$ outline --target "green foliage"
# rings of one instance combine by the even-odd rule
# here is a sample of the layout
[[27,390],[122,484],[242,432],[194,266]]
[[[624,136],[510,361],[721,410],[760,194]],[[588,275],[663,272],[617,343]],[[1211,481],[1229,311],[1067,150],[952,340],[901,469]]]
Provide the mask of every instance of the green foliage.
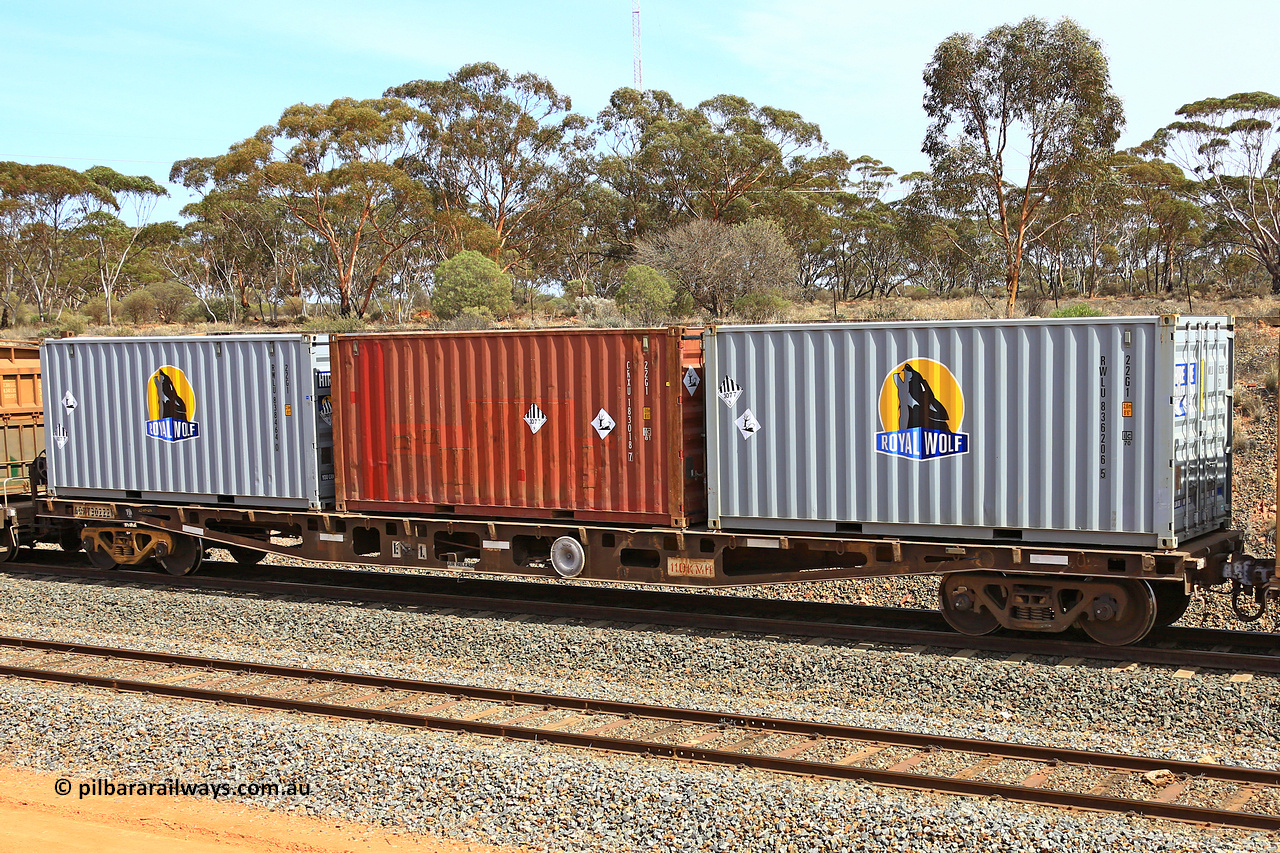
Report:
[[675,292],[675,297],[672,304],[671,315],[676,318],[689,318],[693,317],[697,309],[691,293],[687,289],[680,288]]
[[451,319],[439,322],[439,328],[443,331],[473,331],[491,329],[494,321],[489,314],[481,309],[473,307],[467,307]]
[[[591,192],[581,169],[582,154],[593,146],[587,118],[571,111],[571,98],[558,92],[548,80],[534,73],[514,74],[489,62],[467,64],[443,81],[416,80],[387,90],[385,96],[405,99],[421,108],[416,145],[402,161],[410,174],[429,188],[446,216],[447,228],[452,234],[449,251],[487,249],[524,269],[534,269],[548,260],[545,254],[553,234],[561,236],[574,230],[563,228],[566,212],[584,203]],[[454,211],[466,211],[473,222],[461,224]],[[487,237],[472,230],[476,223],[489,232]]]
[[1059,307],[1047,315],[1052,318],[1082,318],[1106,316],[1106,312],[1086,303],[1081,302]]
[[236,323],[242,318],[242,307],[238,301],[229,297],[216,297],[207,300],[207,309],[206,315],[211,312],[213,316],[212,322],[227,323]]
[[[365,99],[340,98],[328,104],[297,104],[284,111],[278,123],[235,145],[222,157],[189,159],[175,163],[169,179],[205,193],[201,202],[188,208],[228,250],[237,253],[248,243],[257,251],[274,254],[279,247],[258,237],[258,223],[285,214],[317,248],[311,259],[322,263],[337,292],[340,314],[364,312],[385,269],[423,230],[414,221],[433,221],[430,193],[406,172],[402,162],[412,131],[425,117],[398,98]],[[261,256],[249,259],[256,264],[269,263]],[[368,271],[357,279],[357,269]]]
[[840,187],[852,163],[846,155],[827,146],[817,125],[788,110],[756,105],[741,96],[721,94],[690,108],[681,105],[666,91],[623,88],[612,93],[609,106],[597,116],[606,153],[593,164],[597,177],[619,195],[623,240],[671,229],[688,216],[734,224],[761,217],[793,218],[804,213],[824,191]]
[[[1008,294],[1007,315],[1013,317],[1025,251],[1057,217],[1050,213],[1068,189],[1105,164],[1124,124],[1122,103],[1111,89],[1107,59],[1099,42],[1068,17],[1052,26],[1031,16],[1016,25],[997,26],[980,39],[966,33],[956,33],[939,44],[925,72],[925,109],[932,121],[922,149],[930,157],[933,173],[925,183],[941,208],[986,222],[1001,251]],[[1024,158],[1014,158],[1010,139],[1025,137]],[[1013,172],[1017,161],[1026,165],[1022,175]]]
[[179,322],[188,325],[202,324],[215,322],[215,318],[211,317],[208,311],[200,301],[193,301],[187,305],[179,318]]
[[553,297],[548,300],[546,304],[549,311],[559,316],[566,317],[571,317],[576,315],[576,307],[574,301],[565,297]]
[[304,314],[305,306],[305,302],[301,297],[291,296],[285,299],[281,306],[281,310],[284,315],[292,319],[296,319]]
[[188,287],[177,282],[168,281],[157,283],[149,286],[143,291],[153,298],[155,313],[161,323],[174,323],[179,321],[194,298],[192,291]]
[[0,328],[9,328],[19,326],[27,326],[36,324],[39,320],[39,314],[33,307],[22,302],[5,304],[0,314],[5,323],[0,324]]
[[692,298],[693,304],[716,317],[724,316],[743,296],[768,290],[788,293],[796,289],[797,259],[781,229],[773,221],[753,220],[731,227],[715,221],[698,219],[637,243],[637,258],[644,264],[663,271],[678,283]]
[[[101,166],[94,166],[84,171],[86,177],[115,196],[122,194],[132,194],[144,196],[167,196],[168,192],[148,176],[130,176],[122,174],[109,167]],[[119,207],[118,202],[112,206]]]
[[[926,71],[930,172],[902,176],[870,154],[852,159],[826,145],[817,126],[786,109],[758,105],[730,92],[686,108],[665,92],[618,89],[594,122],[572,112],[569,99],[536,74],[511,74],[488,62],[466,66],[442,80],[410,82],[383,97],[291,106],[272,124],[218,155],[175,162],[170,178],[197,192],[187,223],[141,223],[164,188],[151,179],[97,166],[80,172],[60,166],[0,163],[0,274],[5,305],[32,304],[42,324],[93,294],[85,315],[103,325],[121,308],[114,295],[145,290],[156,299],[155,316],[197,323],[295,319],[317,299],[332,300],[331,313],[359,314],[394,304],[398,314],[429,309],[431,273],[442,259],[470,249],[512,272],[532,314],[574,314],[579,296],[617,296],[617,304],[583,314],[582,322],[609,326],[673,316],[695,320],[765,311],[750,296],[778,288],[814,303],[805,316],[899,310],[869,305],[904,289],[907,299],[974,294],[988,306],[994,291],[1017,275],[1024,299],[1050,309],[1070,297],[1204,294],[1255,297],[1280,288],[1275,199],[1280,198],[1280,98],[1261,91],[1191,102],[1151,142],[1125,153],[1110,152],[1122,119],[1101,45],[1075,23],[1028,19],[972,35],[956,34],[939,44]],[[636,261],[659,270],[676,292],[669,305],[649,290],[623,286],[626,267]],[[159,283],[181,281],[214,306],[208,317],[197,300],[168,307]],[[549,280],[566,282],[560,302],[536,291]],[[506,301],[501,306],[473,305],[480,317],[503,315]],[[946,312],[931,300],[906,314]],[[453,312],[447,286],[435,310]],[[281,290],[306,298],[279,303]]]
[[440,264],[435,271],[435,288],[432,295],[432,307],[435,314],[445,320],[453,319],[470,307],[493,316],[500,316],[509,313],[512,307],[512,278],[500,270],[495,262],[477,252],[466,250]]
[[39,337],[46,338],[58,338],[70,335],[80,335],[84,333],[90,320],[84,315],[73,312],[64,311],[53,323],[39,331]]
[[615,296],[615,302],[624,316],[638,318],[641,322],[650,323],[662,321],[670,315],[675,298],[675,289],[669,281],[656,270],[646,265],[638,264],[628,268]]
[[[96,325],[104,325],[107,321],[108,313],[105,299],[101,296],[95,296],[87,301],[81,308],[82,313],[86,316]],[[112,315],[118,315],[122,309],[119,301],[115,301],[112,307]]]
[[1168,125],[1142,146],[1143,152],[1169,153],[1177,163],[1196,177],[1197,181],[1186,185],[1185,194],[1219,213],[1221,237],[1239,246],[1267,272],[1271,279],[1272,293],[1280,296],[1280,210],[1276,209],[1280,192],[1280,97],[1266,92],[1237,93],[1226,98],[1209,98],[1182,106],[1176,113],[1185,119]]
[[585,296],[575,300],[575,313],[588,327],[603,327],[608,328],[626,326],[625,319],[618,310],[616,304],[612,299],[596,296]]
[[790,311],[792,304],[786,297],[775,291],[761,291],[747,294],[737,299],[733,306],[734,313],[748,322],[759,323],[779,322],[786,319]]
[[121,301],[120,316],[128,322],[136,324],[151,322],[157,318],[157,305],[155,297],[146,290],[137,290],[126,295]]
[[351,333],[363,331],[368,327],[363,319],[355,317],[332,317],[320,315],[308,318],[302,327],[306,331],[315,333],[332,334]]

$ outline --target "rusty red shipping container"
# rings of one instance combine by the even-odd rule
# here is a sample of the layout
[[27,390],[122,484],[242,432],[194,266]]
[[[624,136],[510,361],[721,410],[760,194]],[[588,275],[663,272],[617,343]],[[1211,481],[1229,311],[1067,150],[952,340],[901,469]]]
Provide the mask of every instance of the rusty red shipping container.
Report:
[[558,329],[457,333],[404,333],[344,335],[333,339],[333,388],[338,508],[346,511],[425,512],[478,516],[574,519],[683,526],[706,518],[702,343],[698,330],[670,329]]

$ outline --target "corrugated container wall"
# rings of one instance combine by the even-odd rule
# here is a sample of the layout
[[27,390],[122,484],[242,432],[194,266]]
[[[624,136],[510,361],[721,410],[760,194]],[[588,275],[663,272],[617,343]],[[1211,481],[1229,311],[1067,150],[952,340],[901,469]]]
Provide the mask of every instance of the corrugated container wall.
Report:
[[[40,366],[39,345],[31,342],[0,341],[0,453],[4,461],[11,464],[3,466],[4,478],[26,476],[27,472],[23,465],[16,463],[31,463],[45,448],[43,422],[44,418]],[[11,484],[0,487],[10,491],[19,484]]]
[[674,329],[555,329],[503,332],[344,335],[335,339],[335,423],[339,478],[339,507],[348,510],[439,512],[502,517],[564,518],[682,526],[705,517],[701,339],[697,332]]
[[74,338],[46,341],[42,349],[45,390],[50,491],[60,497],[119,498],[166,502],[221,503],[240,506],[312,508],[333,504],[334,485],[327,337],[295,334],[192,337]]
[[1092,319],[721,327],[707,330],[707,383],[719,399],[708,402],[709,519],[723,529],[843,531],[882,535],[1079,543],[1171,548],[1191,537],[1230,526],[1233,323],[1226,317],[1120,317]]

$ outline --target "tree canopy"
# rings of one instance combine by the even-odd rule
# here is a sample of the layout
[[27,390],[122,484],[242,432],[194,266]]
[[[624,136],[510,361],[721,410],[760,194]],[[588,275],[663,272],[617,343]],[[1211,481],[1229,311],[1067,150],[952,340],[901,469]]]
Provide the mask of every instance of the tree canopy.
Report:
[[[575,112],[571,98],[538,73],[509,71],[489,62],[467,64],[445,78],[392,85],[379,97],[296,105],[225,151],[174,162],[169,178],[196,193],[179,223],[149,221],[163,186],[98,165],[82,171],[48,164],[0,163],[0,327],[16,322],[111,322],[118,308],[137,318],[262,321],[325,313],[400,320],[471,309],[499,316],[547,310],[589,322],[653,321],[669,313],[763,319],[789,315],[788,300],[827,301],[838,319],[848,302],[897,295],[973,296],[990,311],[1034,313],[1066,296],[1280,292],[1280,98],[1263,91],[1190,102],[1146,143],[1128,151],[1113,150],[1124,120],[1101,45],[1078,23],[1029,18],[976,35],[956,32],[922,58],[929,170],[903,175],[869,152],[851,156],[830,146],[812,117],[727,92],[689,106],[662,90],[620,87],[594,117]],[[450,269],[481,257],[503,276],[497,297],[456,301]]]
[[1182,106],[1176,113],[1184,118],[1160,130],[1146,146],[1154,152],[1169,154],[1199,180],[1191,194],[1220,214],[1228,237],[1269,272],[1273,294],[1280,294],[1280,134],[1275,126],[1280,119],[1280,98],[1267,92],[1238,93],[1225,98],[1209,98]]
[[[968,33],[957,33],[940,43],[925,71],[925,111],[933,121],[922,145],[933,166],[932,184],[944,206],[961,214],[976,214],[984,218],[1002,250],[1008,298],[1007,313],[1013,316],[1025,249],[1054,223],[1048,218],[1050,199],[1103,165],[1118,138],[1124,122],[1121,102],[1111,89],[1107,59],[1099,43],[1075,22],[1065,18],[1052,26],[1034,17],[1017,24],[998,26],[979,39]],[[1070,210],[1058,209],[1056,217],[1071,216]],[[1023,150],[1021,171],[1013,164]]]

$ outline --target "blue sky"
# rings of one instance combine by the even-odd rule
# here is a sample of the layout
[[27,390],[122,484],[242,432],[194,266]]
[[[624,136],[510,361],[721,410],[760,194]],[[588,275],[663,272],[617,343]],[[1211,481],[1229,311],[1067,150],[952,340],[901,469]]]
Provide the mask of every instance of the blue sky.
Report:
[[[58,163],[81,170],[97,163],[164,181],[175,159],[218,154],[276,119],[289,104],[380,95],[385,88],[415,79],[441,79],[468,62],[492,61],[513,72],[538,72],[571,97],[577,111],[594,116],[614,89],[632,84],[631,0],[541,3],[368,0],[362,4],[324,0],[189,2],[47,0],[43,3],[4,3],[0,10],[0,160]],[[807,0],[682,3],[674,0],[642,0],[644,87],[664,89],[687,106],[723,92],[796,112],[820,125],[829,143],[853,156],[869,154],[905,173],[928,165],[919,148],[925,130],[921,73],[938,42],[957,31],[980,33],[1031,14],[1050,20],[1070,15],[1102,41],[1110,59],[1113,86],[1125,103],[1128,125],[1121,146],[1143,142],[1185,102],[1257,89],[1280,93],[1280,4],[1253,0],[1133,2],[911,2],[859,4]],[[176,186],[153,218],[175,218],[188,196]]]

